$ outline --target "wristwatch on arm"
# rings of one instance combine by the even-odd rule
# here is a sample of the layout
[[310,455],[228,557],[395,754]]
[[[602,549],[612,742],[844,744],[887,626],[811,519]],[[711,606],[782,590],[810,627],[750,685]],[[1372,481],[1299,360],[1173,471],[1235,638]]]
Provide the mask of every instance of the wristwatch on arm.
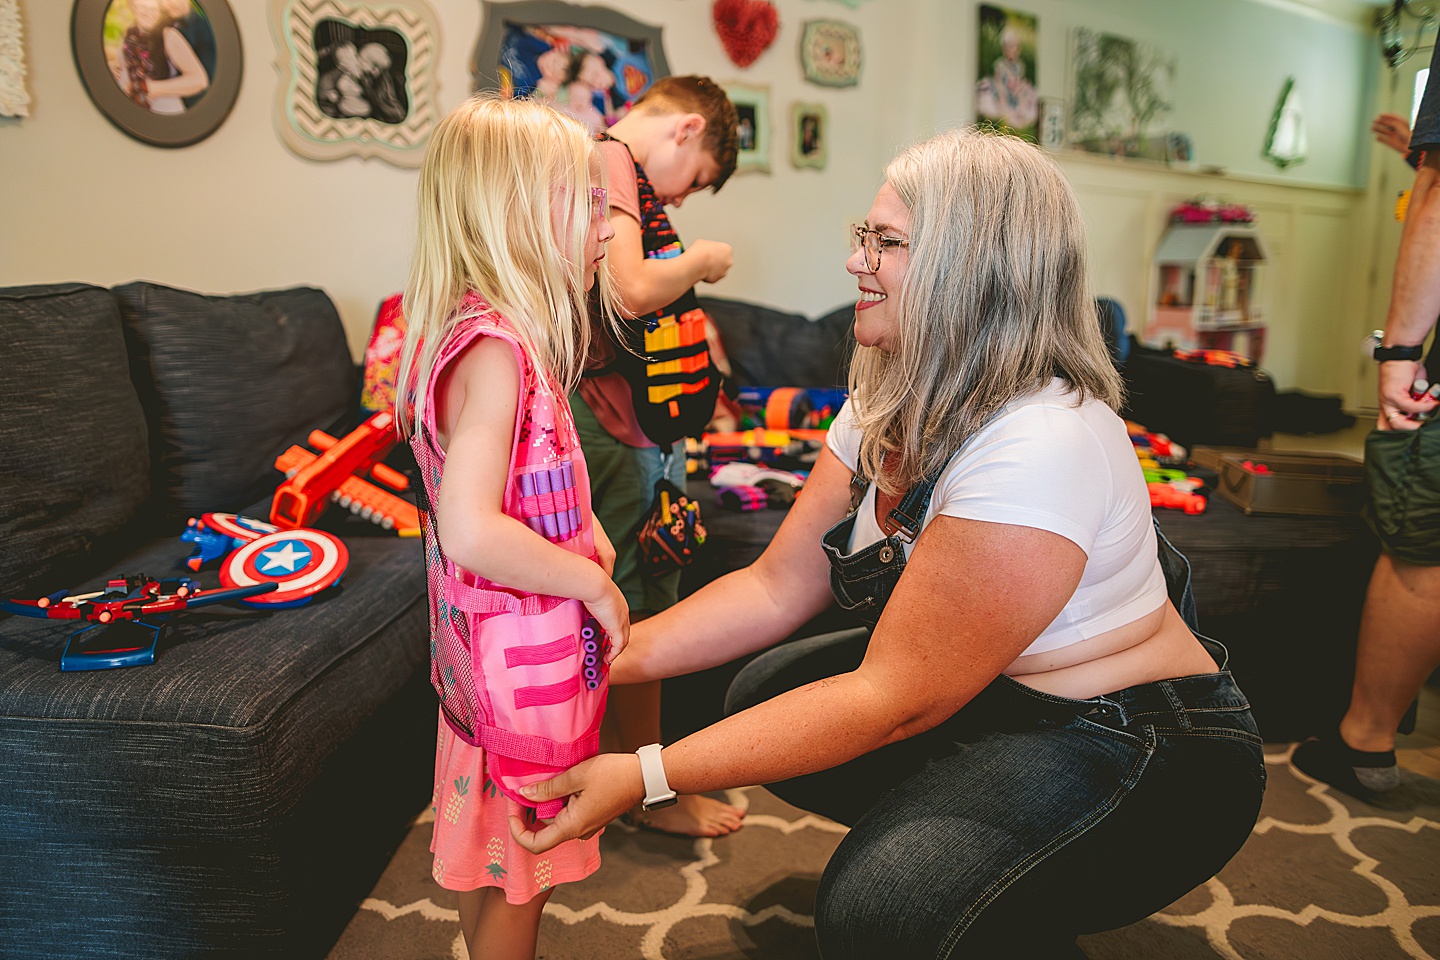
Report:
[[661,744],[655,743],[640,747],[636,752],[640,762],[645,794],[642,804],[642,810],[647,812],[671,806],[678,802],[678,795],[668,784],[661,759]]

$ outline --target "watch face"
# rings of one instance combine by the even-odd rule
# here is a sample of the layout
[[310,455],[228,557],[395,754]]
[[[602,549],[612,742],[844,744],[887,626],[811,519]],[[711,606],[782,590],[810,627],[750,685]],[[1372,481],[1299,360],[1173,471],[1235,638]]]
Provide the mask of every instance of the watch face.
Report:
[[649,800],[642,802],[642,810],[646,812],[665,808],[674,805],[678,802],[678,795],[672,793],[671,795],[652,801]]

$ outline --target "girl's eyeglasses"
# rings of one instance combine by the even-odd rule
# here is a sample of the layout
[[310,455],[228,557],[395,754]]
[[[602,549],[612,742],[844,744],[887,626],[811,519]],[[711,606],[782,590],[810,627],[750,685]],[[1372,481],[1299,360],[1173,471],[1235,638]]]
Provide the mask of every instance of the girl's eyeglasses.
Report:
[[867,269],[872,274],[879,270],[883,249],[890,246],[909,246],[910,239],[886,236],[875,229],[856,223],[852,228],[851,251],[864,249]]
[[591,222],[597,222],[605,217],[607,210],[607,200],[608,196],[607,189],[602,187],[591,187],[590,192],[591,197],[590,206]]

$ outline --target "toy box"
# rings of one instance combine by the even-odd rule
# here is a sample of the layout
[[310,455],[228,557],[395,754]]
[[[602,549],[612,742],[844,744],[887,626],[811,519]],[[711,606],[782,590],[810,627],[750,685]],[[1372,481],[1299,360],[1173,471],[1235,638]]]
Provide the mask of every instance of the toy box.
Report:
[[1358,513],[1363,505],[1365,488],[1362,461],[1331,454],[1275,453],[1256,453],[1246,456],[1228,453],[1220,458],[1219,494],[1248,514],[1345,515]]

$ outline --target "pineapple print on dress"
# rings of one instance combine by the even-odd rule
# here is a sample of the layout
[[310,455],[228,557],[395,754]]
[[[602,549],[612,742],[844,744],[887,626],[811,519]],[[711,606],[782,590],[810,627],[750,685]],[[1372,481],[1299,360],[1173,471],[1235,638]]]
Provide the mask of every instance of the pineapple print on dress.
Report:
[[470,776],[461,776],[454,780],[454,791],[447,800],[443,816],[448,823],[455,825],[464,809],[469,792]]
[[534,872],[534,878],[539,887],[542,892],[550,888],[550,880],[552,873],[551,861],[547,859],[539,862],[536,866]]
[[492,837],[487,845],[487,855],[490,861],[485,869],[488,876],[497,880],[503,880],[508,872],[501,863],[504,857],[505,849],[505,841],[498,837]]

